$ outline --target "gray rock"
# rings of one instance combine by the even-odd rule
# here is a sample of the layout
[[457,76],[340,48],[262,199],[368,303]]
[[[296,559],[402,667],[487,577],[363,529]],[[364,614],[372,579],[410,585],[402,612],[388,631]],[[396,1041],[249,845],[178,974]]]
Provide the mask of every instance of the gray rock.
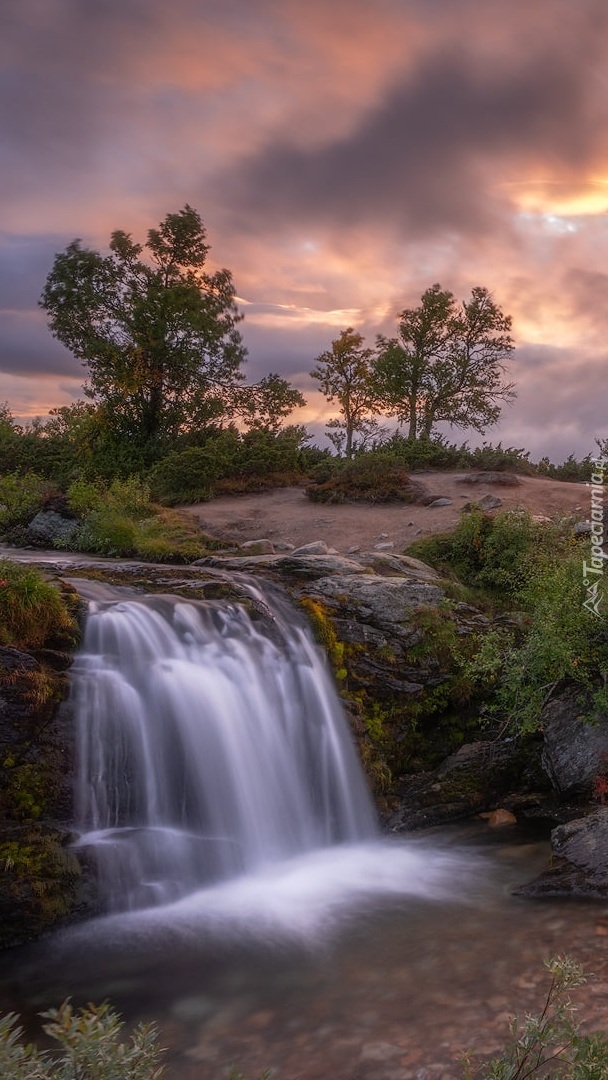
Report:
[[249,554],[263,555],[264,554],[275,554],[275,549],[274,544],[268,539],[260,539],[258,540],[251,540],[240,544],[240,550]]
[[282,557],[276,567],[282,572],[298,578],[305,578],[312,579],[329,575],[344,575],[363,574],[365,570],[358,561],[339,555],[325,554],[298,555],[293,551],[290,555]]
[[428,504],[429,508],[436,508],[440,507],[453,505],[453,500],[449,498],[445,497],[438,497]]
[[412,636],[418,632],[410,625],[412,613],[421,606],[437,605],[443,597],[443,592],[436,584],[402,577],[382,577],[361,572],[357,577],[345,575],[338,578],[326,577],[316,581],[315,590],[325,601],[339,600],[345,614],[350,610],[359,620],[363,620],[380,629],[387,629],[395,632],[404,631]]
[[327,555],[329,552],[329,546],[323,541],[318,540],[295,548],[291,553],[292,556],[315,555]]
[[576,523],[573,532],[575,537],[577,537],[585,535],[589,535],[591,532],[591,522],[587,521]]
[[503,505],[503,501],[497,496],[487,494],[478,501],[478,506],[483,510],[490,510],[495,509]]
[[79,527],[78,522],[71,518],[64,517],[55,511],[50,510],[39,512],[28,525],[27,530],[32,542],[53,546],[57,540],[67,544],[76,534]]
[[541,721],[544,734],[544,741],[542,759],[543,766],[553,785],[562,796],[589,794],[594,780],[601,768],[603,755],[608,755],[608,717],[604,714],[592,722],[580,718],[587,712],[587,704],[579,689],[570,689],[547,704],[544,708]]
[[602,898],[608,897],[608,808],[602,806],[582,819],[573,820],[554,829],[551,835],[552,857],[550,866],[537,878],[517,891],[517,895],[528,897],[537,897],[566,895]]
[[391,541],[385,541],[374,545],[374,550],[379,552],[390,551],[395,548],[395,544]]
[[347,553],[348,555],[355,554],[359,553],[361,549],[359,545],[354,545],[356,546],[352,546],[347,549]]

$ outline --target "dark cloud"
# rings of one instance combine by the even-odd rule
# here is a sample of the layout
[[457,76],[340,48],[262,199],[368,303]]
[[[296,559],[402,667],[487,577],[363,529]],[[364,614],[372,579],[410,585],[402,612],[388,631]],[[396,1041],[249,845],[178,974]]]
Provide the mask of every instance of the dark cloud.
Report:
[[483,233],[499,228],[506,194],[489,187],[486,166],[551,160],[557,168],[582,168],[597,157],[604,116],[588,115],[588,73],[574,48],[557,55],[552,49],[517,59],[491,73],[477,68],[472,53],[464,48],[457,54],[442,51],[434,55],[366,117],[349,136],[321,147],[301,149],[287,137],[265,148],[235,175],[224,177],[232,208],[235,204],[254,229],[291,217],[298,226],[303,220],[350,227],[373,221],[389,221],[407,237],[432,236],[450,230]]
[[29,377],[40,375],[48,375],[82,377],[84,382],[84,370],[81,363],[74,358],[70,352],[50,336],[43,316],[35,313],[11,312],[0,311],[0,372],[5,374]]

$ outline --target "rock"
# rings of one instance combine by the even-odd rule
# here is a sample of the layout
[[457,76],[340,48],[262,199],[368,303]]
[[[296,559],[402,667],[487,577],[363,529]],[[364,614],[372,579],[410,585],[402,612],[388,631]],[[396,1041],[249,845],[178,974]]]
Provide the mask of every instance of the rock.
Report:
[[587,521],[579,522],[575,524],[573,532],[575,537],[585,536],[591,534],[591,522]]
[[339,603],[343,612],[352,614],[380,629],[388,629],[411,636],[413,631],[410,624],[412,612],[421,606],[436,605],[442,600],[443,592],[436,584],[400,577],[383,577],[365,573],[362,567],[358,567],[358,576],[325,577],[315,582],[315,592],[323,599],[330,602],[335,598]]
[[34,543],[53,547],[58,540],[66,544],[74,537],[79,528],[79,523],[72,518],[67,518],[52,510],[38,512],[27,527],[28,538]]
[[268,539],[260,539],[243,542],[239,546],[239,550],[254,555],[275,554],[275,545]]
[[389,534],[385,533],[381,533],[375,538],[379,541],[387,540]]
[[329,552],[329,546],[323,541],[315,541],[295,548],[291,553],[292,557],[297,557],[307,555],[327,555]]
[[405,781],[399,794],[399,807],[387,823],[393,831],[407,831],[469,817],[502,803],[504,808],[501,812],[508,812],[504,806],[505,799],[516,809],[520,806],[529,809],[541,802],[548,785],[540,766],[540,741],[536,739],[496,742],[478,742],[466,744],[445,760],[436,771],[414,774]]
[[551,834],[552,857],[550,866],[533,881],[517,890],[517,895],[533,898],[537,897],[566,895],[592,897],[605,899],[608,895],[608,808],[601,807],[586,816],[558,826]]
[[352,546],[347,549],[347,554],[349,555],[359,553],[361,549],[359,545],[354,545],[356,546]]
[[518,823],[515,815],[509,811],[503,808],[499,808],[481,816],[486,819],[488,826],[493,827],[499,827]]
[[503,505],[502,499],[496,496],[489,494],[487,494],[478,501],[478,505],[482,510],[487,511],[498,508]]
[[366,567],[386,576],[402,575],[425,581],[438,581],[440,577],[436,570],[420,560],[411,557],[385,552],[376,551],[362,555],[357,561]]
[[580,690],[572,688],[548,703],[543,710],[541,722],[544,733],[542,764],[553,785],[560,795],[568,797],[589,794],[594,780],[602,768],[603,758],[608,756],[608,718],[604,713],[592,722],[580,718],[586,714],[588,704]]
[[394,542],[390,541],[386,542],[386,541],[374,545],[374,550],[380,552],[393,550],[395,546]]
[[453,505],[453,500],[449,498],[445,497],[438,497],[428,504],[429,508],[436,508],[440,507]]

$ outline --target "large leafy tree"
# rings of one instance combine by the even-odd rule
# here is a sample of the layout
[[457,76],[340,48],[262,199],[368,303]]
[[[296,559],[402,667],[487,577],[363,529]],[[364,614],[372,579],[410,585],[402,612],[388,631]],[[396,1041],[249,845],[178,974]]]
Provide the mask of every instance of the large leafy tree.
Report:
[[89,377],[84,393],[98,404],[114,432],[151,448],[161,447],[183,431],[223,415],[227,395],[242,379],[241,366],[246,353],[236,324],[240,321],[231,274],[224,268],[210,273],[205,269],[209,250],[205,228],[198,213],[188,204],[180,212],[168,214],[157,228],[149,229],[145,246],[134,242],[129,234],[119,230],[112,234],[107,256],[84,247],[75,239],[62,254],[57,254],[40,300],[53,334],[85,363]]
[[425,291],[417,308],[404,310],[399,317],[399,337],[390,339],[378,336],[375,367],[378,386],[386,411],[408,426],[408,438],[429,438],[436,424],[443,422],[481,432],[498,421],[502,403],[514,398],[513,384],[505,381],[505,363],[514,347],[511,331],[511,318],[503,313],[488,291],[482,287],[473,288],[470,299],[459,305],[452,293],[436,284]]
[[365,347],[363,336],[352,328],[347,328],[333,341],[330,349],[323,352],[316,360],[317,365],[310,374],[317,380],[324,395],[330,402],[337,401],[342,419],[331,420],[328,425],[329,438],[340,452],[343,446],[346,459],[351,459],[355,450],[380,431],[373,415],[379,411],[379,402],[373,369],[373,350]]

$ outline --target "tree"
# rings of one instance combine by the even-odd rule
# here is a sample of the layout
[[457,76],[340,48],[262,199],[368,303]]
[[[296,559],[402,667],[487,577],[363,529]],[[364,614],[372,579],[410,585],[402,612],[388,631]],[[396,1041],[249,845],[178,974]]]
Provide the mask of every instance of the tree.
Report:
[[380,393],[387,412],[409,425],[408,438],[429,438],[435,425],[441,421],[482,432],[497,421],[500,415],[500,402],[514,398],[513,384],[504,381],[504,364],[514,347],[511,335],[511,318],[503,313],[484,287],[473,288],[470,300],[458,305],[453,294],[436,283],[424,292],[419,308],[403,310],[399,317],[399,339],[378,337],[375,369]]
[[149,229],[145,246],[133,242],[130,235],[120,230],[112,233],[109,256],[82,247],[80,240],[74,240],[63,253],[56,256],[39,304],[47,312],[51,333],[83,361],[90,375],[84,393],[100,405],[113,429],[147,447],[162,446],[186,428],[220,416],[224,410],[223,393],[243,378],[240,368],[246,354],[236,325],[240,322],[231,275],[225,268],[209,273],[204,269],[209,251],[205,228],[198,213],[189,204],[177,213],[168,214],[156,229]]
[[257,383],[237,388],[234,393],[235,403],[235,412],[242,416],[245,424],[251,430],[258,430],[277,435],[282,428],[283,422],[295,408],[306,406],[306,399],[298,390],[276,373],[270,373]]
[[380,431],[372,415],[380,410],[372,363],[374,353],[372,349],[364,347],[364,338],[352,328],[347,328],[332,343],[331,349],[324,352],[316,359],[317,366],[310,372],[311,377],[318,380],[323,394],[330,402],[338,401],[343,420],[334,419],[329,422],[329,437],[340,452],[343,444],[346,458],[351,459],[356,448],[354,437],[359,432],[365,442]]

